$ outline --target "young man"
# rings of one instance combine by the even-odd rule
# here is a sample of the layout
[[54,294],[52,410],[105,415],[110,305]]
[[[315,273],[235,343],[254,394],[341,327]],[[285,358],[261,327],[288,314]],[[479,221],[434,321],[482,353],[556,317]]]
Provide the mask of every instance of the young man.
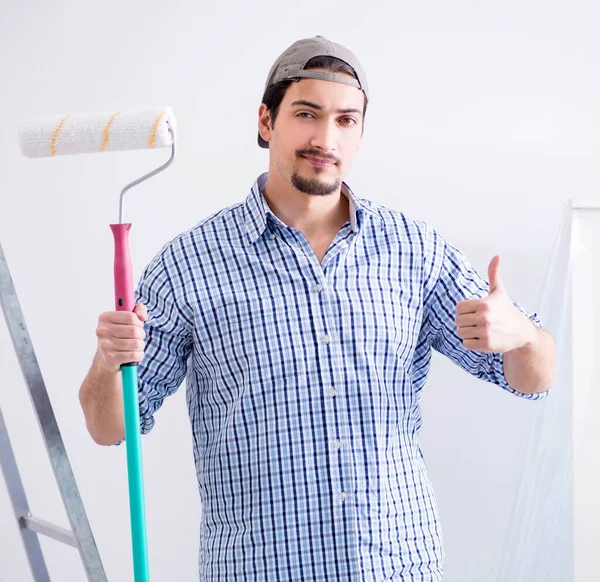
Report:
[[432,348],[445,355],[468,372],[523,398],[537,399],[546,394],[554,378],[554,344],[535,313],[529,314],[508,296],[499,275],[499,256],[490,261],[488,285],[461,253],[426,224],[357,196],[343,182],[361,142],[368,95],[365,73],[352,52],[321,37],[297,41],[280,56],[269,73],[259,114],[259,144],[269,149],[269,172],[259,177],[245,201],[217,213],[166,244],[142,274],[135,313],[110,312],[100,315],[97,331],[100,345],[93,365],[79,393],[90,434],[98,444],[109,445],[124,439],[119,365],[139,361],[139,390],[142,433],[152,428],[156,411],[187,377],[187,398],[203,512],[199,560],[201,580],[358,581],[438,581],[443,577],[443,550],[436,504],[417,437],[421,423],[419,400],[429,370]]

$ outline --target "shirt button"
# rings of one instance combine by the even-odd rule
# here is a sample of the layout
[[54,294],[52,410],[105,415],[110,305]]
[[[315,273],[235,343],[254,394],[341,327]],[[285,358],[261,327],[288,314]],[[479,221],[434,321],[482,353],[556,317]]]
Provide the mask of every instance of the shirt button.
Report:
[[333,396],[335,396],[337,393],[336,389],[332,388],[330,390],[330,394]]
[[323,337],[324,342],[327,344],[329,344],[331,340],[329,334],[325,334]]
[[317,284],[316,289],[317,292],[320,293],[322,292],[323,288],[321,284]]
[[275,239],[276,237],[276,233],[272,232],[270,236],[272,238],[270,239]]
[[341,448],[342,444],[340,440],[336,440],[334,443],[334,447],[339,450]]
[[345,492],[341,492],[339,498],[343,501],[347,498],[347,494]]

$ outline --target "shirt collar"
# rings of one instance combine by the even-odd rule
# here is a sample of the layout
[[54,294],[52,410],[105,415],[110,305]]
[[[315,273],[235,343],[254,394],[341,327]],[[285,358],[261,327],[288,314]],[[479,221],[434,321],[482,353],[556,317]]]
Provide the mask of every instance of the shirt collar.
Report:
[[[266,228],[267,224],[267,216],[276,222],[281,222],[279,218],[275,216],[266,201],[262,193],[267,183],[268,173],[263,173],[257,179],[252,187],[250,192],[246,199],[244,206],[245,216],[245,223],[248,240],[252,244],[262,235]],[[361,201],[356,196],[345,182],[343,182],[341,192],[349,200],[349,208],[351,227],[354,232],[360,232],[363,222],[366,217],[370,217],[378,221],[382,220],[381,215],[375,210],[370,208]]]

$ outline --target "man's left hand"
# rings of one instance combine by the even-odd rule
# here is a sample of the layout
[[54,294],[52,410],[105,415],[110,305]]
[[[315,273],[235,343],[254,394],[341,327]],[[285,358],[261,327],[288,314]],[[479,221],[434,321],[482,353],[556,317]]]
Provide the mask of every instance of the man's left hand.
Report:
[[455,322],[458,328],[457,335],[463,339],[464,346],[471,350],[498,353],[505,353],[528,344],[534,341],[537,329],[527,316],[514,306],[502,283],[499,272],[500,256],[496,255],[490,263],[488,270],[490,287],[488,296],[482,299],[463,300],[456,305],[457,316]]

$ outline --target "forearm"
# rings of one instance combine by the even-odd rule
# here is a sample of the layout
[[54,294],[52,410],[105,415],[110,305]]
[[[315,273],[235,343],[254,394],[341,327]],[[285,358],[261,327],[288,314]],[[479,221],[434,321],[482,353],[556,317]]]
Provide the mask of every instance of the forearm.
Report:
[[548,390],[554,381],[556,374],[556,353],[554,340],[548,332],[531,324],[534,328],[531,341],[519,348],[504,353],[504,376],[511,387],[521,393],[532,394]]
[[88,431],[95,442],[101,445],[110,445],[124,439],[124,420],[121,372],[114,373],[106,369],[101,363],[101,355],[97,352],[90,370],[79,391],[79,398],[84,414]]

